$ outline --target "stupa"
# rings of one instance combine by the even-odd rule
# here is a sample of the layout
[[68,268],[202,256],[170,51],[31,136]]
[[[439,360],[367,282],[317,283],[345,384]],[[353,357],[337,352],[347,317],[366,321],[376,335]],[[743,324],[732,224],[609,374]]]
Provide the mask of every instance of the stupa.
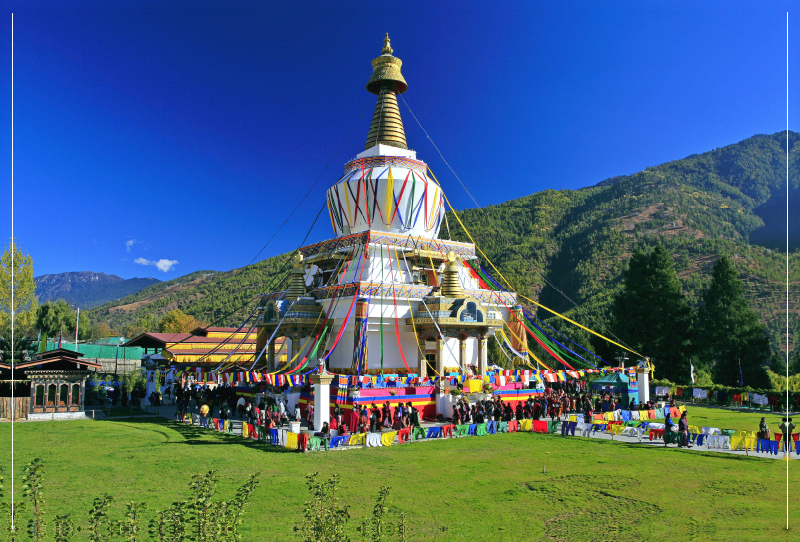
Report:
[[[448,411],[444,390],[449,378],[487,373],[487,340],[509,320],[511,308],[517,306],[516,294],[489,290],[469,264],[476,260],[475,245],[440,238],[445,211],[443,191],[415,151],[409,149],[396,97],[409,88],[387,34],[380,55],[372,61],[373,71],[365,89],[378,96],[364,150],[344,165],[344,174],[327,190],[326,199],[334,238],[299,249],[288,290],[264,295],[256,351],[267,350],[266,371],[289,369],[306,360],[298,374],[315,368],[316,401],[328,405],[327,391],[319,386],[333,380],[335,385],[352,387],[368,375],[375,385],[346,395],[339,388],[337,398],[349,406],[356,402],[413,402],[427,418]],[[287,366],[276,366],[274,340],[286,336],[289,352]],[[379,386],[388,384],[406,388],[392,393]]]

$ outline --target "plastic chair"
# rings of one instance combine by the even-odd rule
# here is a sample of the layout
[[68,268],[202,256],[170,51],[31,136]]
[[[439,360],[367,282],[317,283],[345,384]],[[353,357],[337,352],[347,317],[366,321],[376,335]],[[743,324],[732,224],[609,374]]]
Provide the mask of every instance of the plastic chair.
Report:
[[301,433],[297,435],[297,439],[298,449],[304,452],[307,450],[310,438],[310,436],[306,433]]
[[366,441],[366,433],[354,433],[349,437],[348,445],[352,446],[359,445],[365,445]]
[[567,431],[571,436],[575,436],[575,431],[577,427],[578,422],[576,421],[570,421],[568,427]]
[[398,432],[397,431],[393,431],[388,433],[384,433],[381,437],[381,444],[384,446],[389,446],[393,444],[396,436]]

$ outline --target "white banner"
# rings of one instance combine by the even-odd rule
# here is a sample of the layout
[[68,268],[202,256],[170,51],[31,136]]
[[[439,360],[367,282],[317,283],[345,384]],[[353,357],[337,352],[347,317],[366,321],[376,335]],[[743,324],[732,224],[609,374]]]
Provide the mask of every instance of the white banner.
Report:
[[707,391],[703,389],[697,388],[693,388],[693,397],[695,398],[702,399],[706,399],[707,397]]

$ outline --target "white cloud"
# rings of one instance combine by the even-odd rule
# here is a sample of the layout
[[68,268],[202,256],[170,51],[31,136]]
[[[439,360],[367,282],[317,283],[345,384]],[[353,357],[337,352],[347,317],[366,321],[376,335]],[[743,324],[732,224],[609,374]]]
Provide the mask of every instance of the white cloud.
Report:
[[152,265],[161,271],[166,273],[172,269],[178,262],[177,260],[161,259],[155,261],[151,261],[141,257],[140,257],[133,261],[141,265]]
[[137,243],[140,242],[136,239],[130,239],[125,242],[126,247],[126,251],[130,251],[132,246]]
[[161,259],[153,263],[159,270],[166,273],[179,262],[176,260]]

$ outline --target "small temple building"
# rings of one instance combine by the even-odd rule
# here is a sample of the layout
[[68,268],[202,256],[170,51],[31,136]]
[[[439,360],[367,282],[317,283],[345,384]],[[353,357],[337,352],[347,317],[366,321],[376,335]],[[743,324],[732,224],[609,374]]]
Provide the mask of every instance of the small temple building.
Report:
[[[98,369],[102,369],[102,365],[96,362],[82,359],[84,355],[74,351],[61,348],[35,354],[29,361],[16,362],[13,368],[13,378],[27,388],[28,407],[26,413],[17,412],[16,417],[30,420],[41,419],[55,419],[78,418],[85,416],[85,388],[88,377]],[[10,364],[0,363],[0,378],[5,381],[11,379],[12,369]],[[16,386],[15,395],[23,391],[20,386]],[[24,401],[17,403],[17,409]]]

